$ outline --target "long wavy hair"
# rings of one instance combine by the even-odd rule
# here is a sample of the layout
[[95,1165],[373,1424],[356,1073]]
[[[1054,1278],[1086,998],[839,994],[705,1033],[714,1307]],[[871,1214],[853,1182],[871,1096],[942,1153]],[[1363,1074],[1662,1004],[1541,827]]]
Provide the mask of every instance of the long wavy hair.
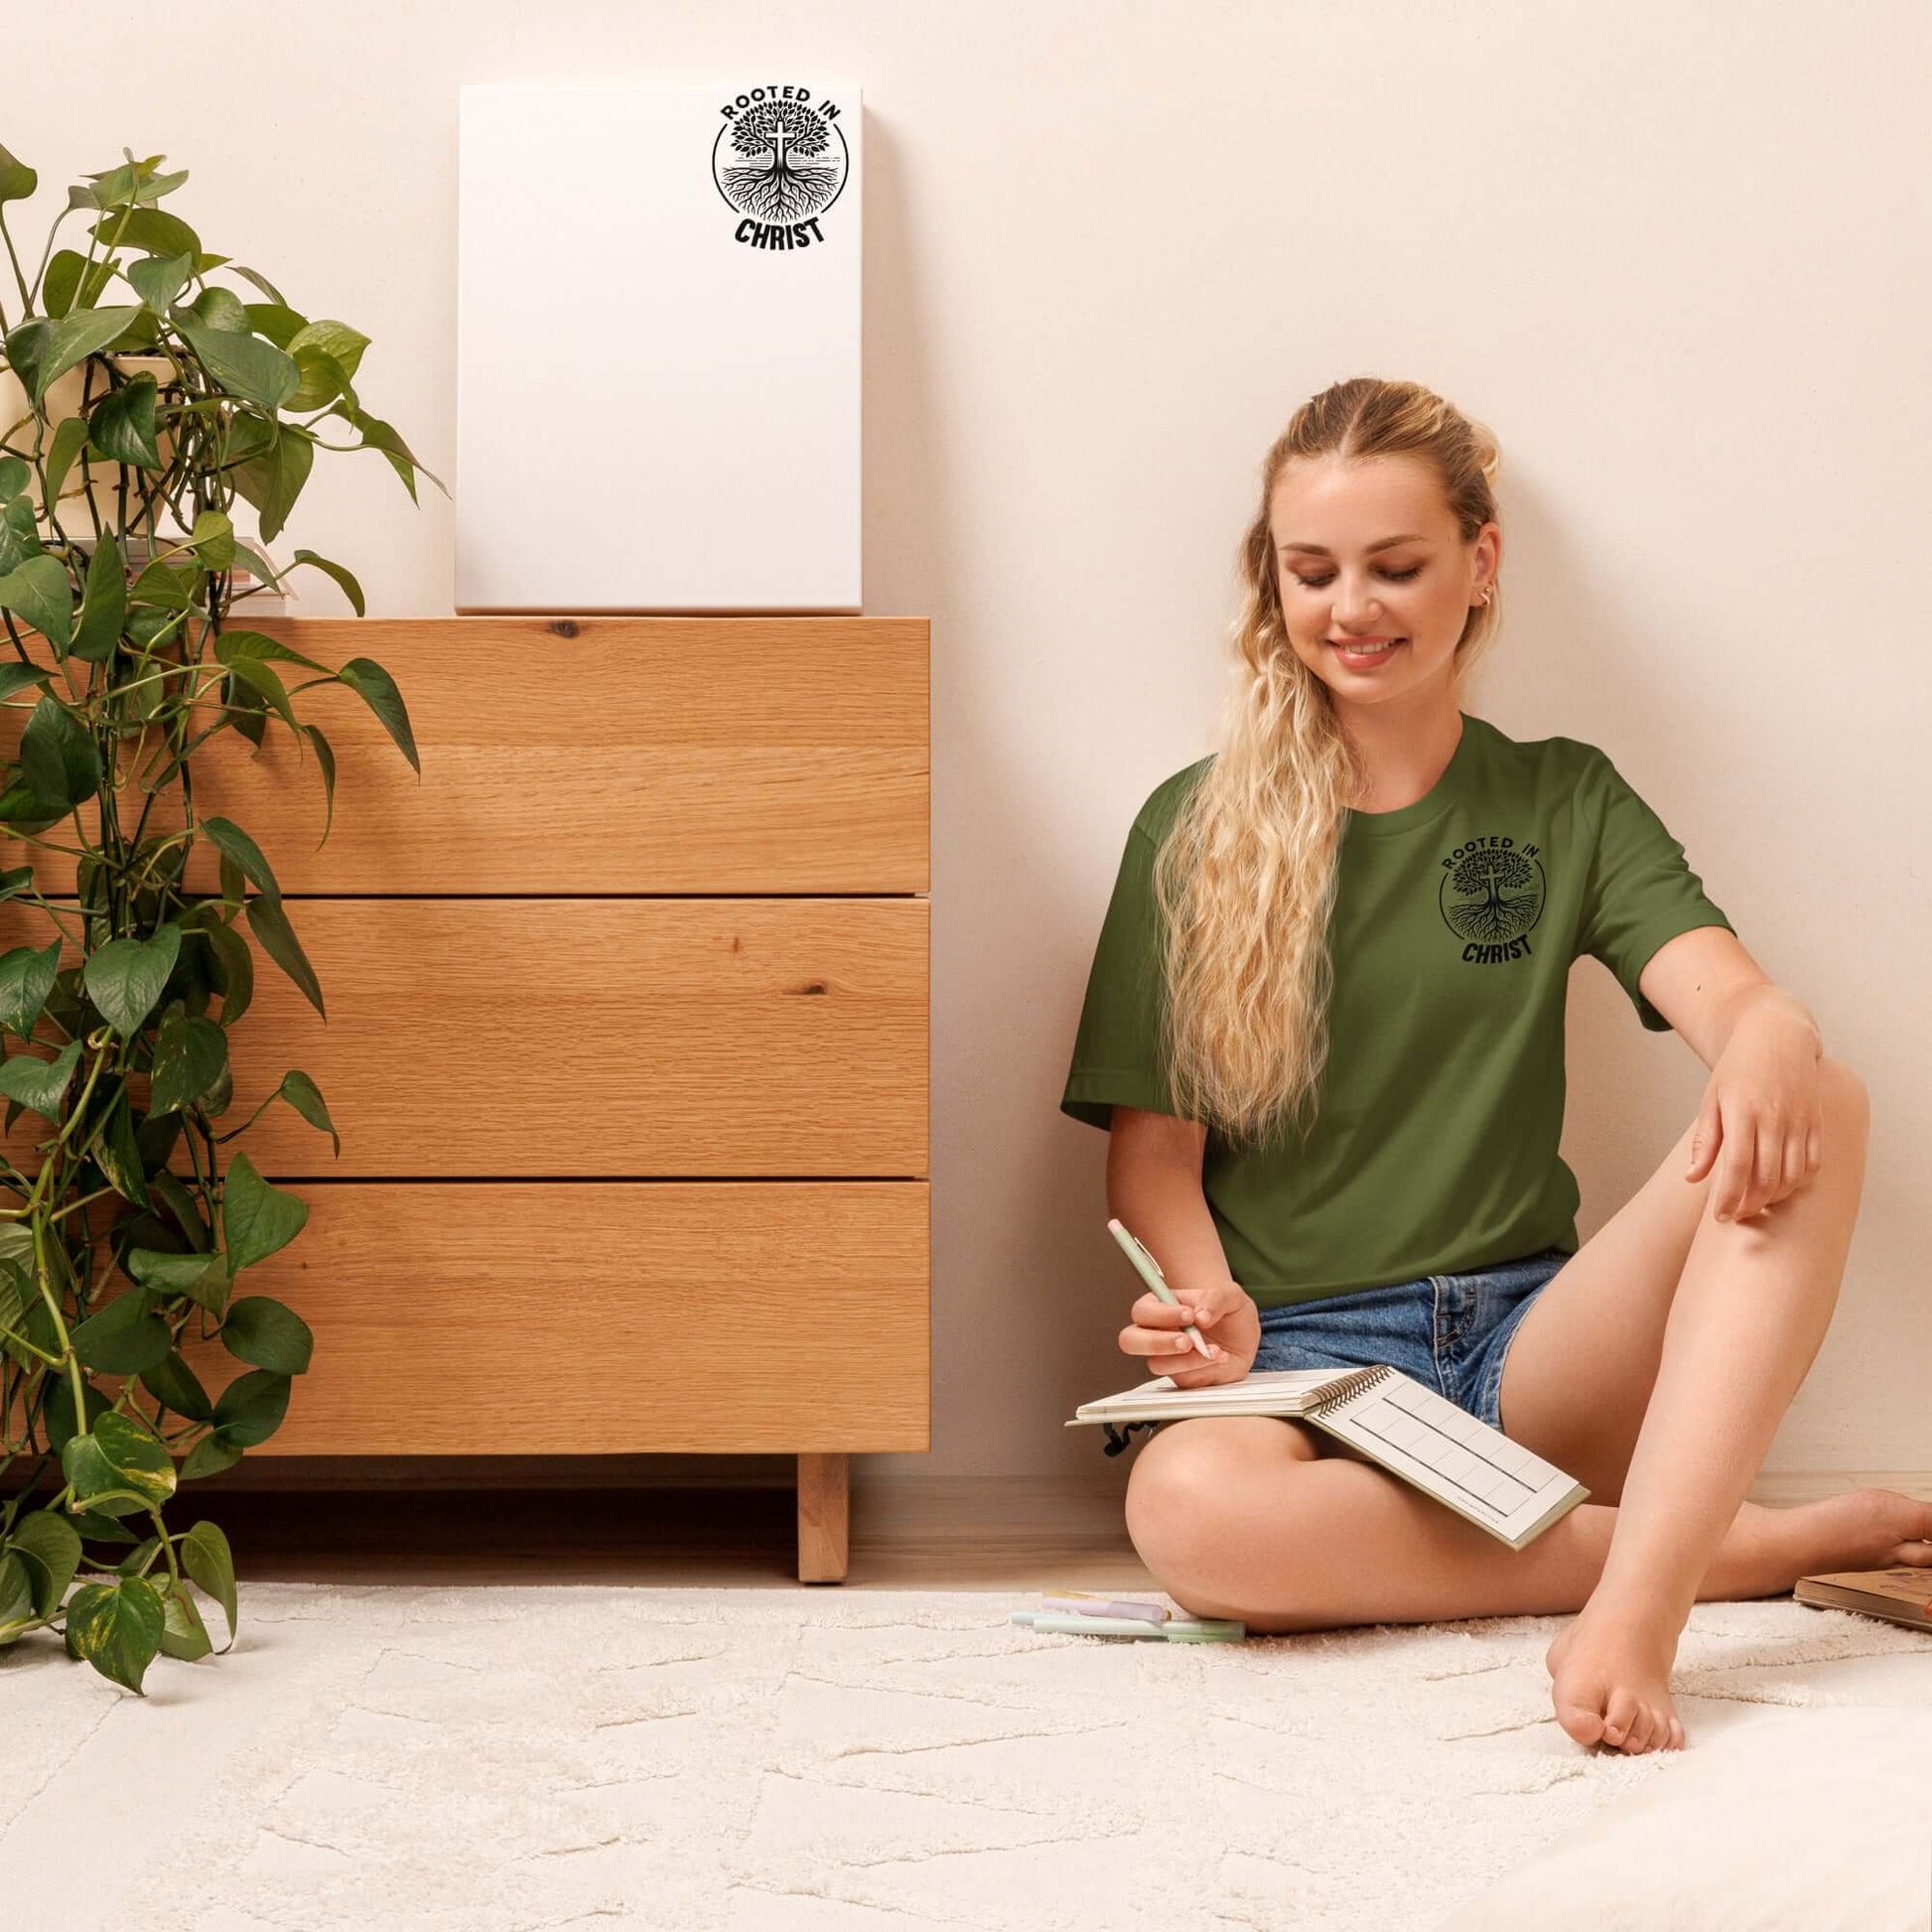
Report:
[[[1234,664],[1215,757],[1186,794],[1157,855],[1153,880],[1163,927],[1164,1045],[1174,1097],[1183,1117],[1208,1122],[1232,1143],[1262,1143],[1292,1121],[1305,1136],[1313,1125],[1328,1049],[1326,1016],[1333,983],[1329,933],[1346,808],[1363,794],[1366,764],[1341,728],[1325,685],[1298,656],[1287,634],[1270,520],[1270,501],[1284,466],[1293,459],[1407,455],[1432,464],[1466,544],[1497,514],[1492,485],[1498,459],[1494,436],[1420,383],[1362,377],[1338,382],[1301,405],[1261,465],[1261,500],[1239,550],[1244,606],[1231,633]],[[1471,609],[1452,661],[1458,682],[1478,659],[1500,621],[1500,585],[1487,603]]]

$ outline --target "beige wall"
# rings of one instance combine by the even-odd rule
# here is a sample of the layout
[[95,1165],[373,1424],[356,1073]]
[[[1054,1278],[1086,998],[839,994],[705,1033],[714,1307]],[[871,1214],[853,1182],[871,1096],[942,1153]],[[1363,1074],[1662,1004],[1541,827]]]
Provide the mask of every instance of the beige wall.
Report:
[[[1921,973],[1927,951],[1925,740],[1932,713],[1923,601],[1929,500],[1927,24],[1919,5],[1661,4],[1082,6],[641,6],[626,0],[279,8],[181,0],[163,22],[37,40],[34,87],[0,118],[0,138],[56,186],[133,146],[194,170],[177,206],[210,242],[373,337],[358,384],[435,470],[452,477],[456,88],[461,81],[850,69],[868,93],[867,611],[930,615],[934,657],[934,1453],[861,1468],[861,1495],[919,1472],[1124,1479],[1091,1431],[1061,1431],[1073,1403],[1131,1379],[1113,1341],[1136,1286],[1104,1231],[1103,1137],[1055,1111],[1092,944],[1130,817],[1155,782],[1208,750],[1239,533],[1263,449],[1296,402],[1329,381],[1362,371],[1422,378],[1491,424],[1503,440],[1507,625],[1470,705],[1519,738],[1563,733],[1601,745],[1677,833],[1758,961],[1803,999],[1872,1090],[1874,1144],[1840,1315],[1767,1466],[1932,1468],[1932,1257],[1923,1152],[1932,1138]],[[1575,968],[1568,1156],[1580,1173],[1587,1238],[1662,1157],[1697,1106],[1705,1070],[1676,1035],[1647,1035],[1601,966]],[[323,461],[287,537],[352,563],[380,616],[451,608],[452,516],[433,491],[418,515],[374,456]],[[574,299],[612,353],[624,352],[587,260]]]

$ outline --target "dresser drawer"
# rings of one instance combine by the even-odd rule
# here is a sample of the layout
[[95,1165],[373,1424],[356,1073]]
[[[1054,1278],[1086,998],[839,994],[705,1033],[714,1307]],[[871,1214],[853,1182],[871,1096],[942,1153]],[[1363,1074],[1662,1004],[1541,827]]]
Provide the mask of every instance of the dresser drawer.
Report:
[[[235,1293],[273,1295],[300,1313],[317,1336],[310,1370],[295,1378],[286,1420],[250,1455],[888,1451],[929,1449],[928,1186],[927,1182],[662,1182],[579,1183],[295,1182],[312,1211],[296,1241],[241,1275]],[[216,1342],[188,1341],[183,1353],[212,1397],[247,1368]]]
[[[298,899],[287,910],[324,991],[326,1022],[275,964],[257,957],[254,1001],[233,1030],[234,1101],[219,1126],[238,1126],[294,1067],[315,1079],[343,1138],[342,1153],[283,1102],[267,1108],[240,1141],[264,1174],[330,1176],[923,1176],[928,1171],[928,902],[925,898],[663,898],[587,899]],[[32,1143],[48,1131],[38,1115],[22,1114],[6,1141],[14,1160],[33,1170]]]
[[[478,619],[266,621],[262,627],[332,668],[369,656],[393,675],[406,705],[423,767],[420,780],[362,699],[344,686],[316,685],[293,701],[299,718],[324,732],[338,762],[337,804],[325,846],[326,792],[315,753],[274,720],[260,751],[231,731],[207,740],[194,757],[197,813],[229,818],[256,837],[287,894],[922,893],[928,890],[928,621],[923,619]],[[73,892],[73,861],[3,839],[10,864],[32,863],[44,893]],[[186,877],[195,892],[218,891],[218,853],[200,839]],[[0,747],[13,756],[28,712],[0,711]],[[181,822],[177,796],[155,802],[147,830],[175,830]],[[97,806],[79,813],[89,839],[97,842]],[[315,674],[284,664],[295,683]]]

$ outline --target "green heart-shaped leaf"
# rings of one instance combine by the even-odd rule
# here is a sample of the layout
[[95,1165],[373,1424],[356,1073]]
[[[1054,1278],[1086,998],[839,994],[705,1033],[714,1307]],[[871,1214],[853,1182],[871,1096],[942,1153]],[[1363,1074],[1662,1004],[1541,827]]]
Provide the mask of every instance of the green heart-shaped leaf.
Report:
[[373,659],[359,656],[344,664],[338,673],[340,680],[363,698],[391,738],[420,776],[421,763],[404,701],[391,675]]
[[223,1344],[237,1358],[261,1368],[291,1375],[306,1372],[311,1362],[314,1336],[307,1322],[281,1303],[263,1296],[250,1296],[233,1301],[219,1334]]
[[162,466],[156,439],[157,382],[153,374],[141,373],[102,398],[89,417],[89,438],[95,450],[105,459],[133,467],[159,470]]
[[224,1027],[201,1017],[187,1015],[176,1003],[164,1017],[158,1031],[149,1100],[149,1118],[192,1105],[216,1082],[228,1060],[227,1036]]
[[20,1519],[9,1539],[9,1547],[26,1561],[35,1580],[35,1608],[42,1617],[55,1613],[64,1598],[81,1558],[81,1537],[70,1521],[50,1508],[38,1510]]
[[30,1035],[53,991],[63,943],[58,936],[47,948],[15,947],[0,957],[0,1023],[24,1038]]
[[99,767],[94,742],[86,727],[71,710],[50,691],[39,700],[22,734],[20,750],[21,770],[39,798],[58,814],[93,796],[98,789]]
[[171,321],[210,375],[229,393],[256,403],[270,412],[278,410],[300,385],[301,374],[291,355],[267,341],[235,330],[214,327],[198,318],[192,322],[182,310],[171,311]]
[[112,655],[126,618],[128,594],[125,566],[113,533],[104,531],[90,556],[77,626],[71,644],[71,654],[87,662],[105,663]]
[[154,1587],[142,1578],[127,1577],[112,1585],[86,1585],[76,1591],[67,1607],[66,1637],[69,1653],[89,1663],[102,1675],[142,1695],[145,1670],[159,1651],[165,1624],[165,1611]]
[[84,415],[63,418],[56,428],[48,446],[44,469],[45,479],[44,501],[51,513],[57,503],[69,473],[87,442],[88,423]]
[[71,635],[72,600],[71,585],[66,565],[52,555],[31,558],[0,578],[0,606],[12,610],[50,640],[58,651],[65,651]]
[[181,927],[171,920],[146,939],[125,937],[109,941],[88,958],[83,969],[83,983],[93,1004],[123,1037],[133,1037],[154,1008],[180,955]]
[[254,1447],[270,1438],[285,1417],[292,1379],[284,1373],[252,1369],[229,1384],[215,1403],[216,1424],[224,1439],[238,1448]]
[[177,1348],[161,1361],[140,1374],[141,1383],[155,1399],[177,1413],[193,1421],[206,1422],[212,1418],[212,1405],[199,1378],[186,1362]]
[[124,1415],[110,1411],[95,1418],[88,1433],[70,1437],[61,1449],[63,1470],[78,1499],[85,1502],[117,1490],[133,1493],[149,1507],[157,1507],[174,1493],[177,1485],[174,1465],[166,1448],[153,1434]]
[[225,817],[212,816],[202,820],[201,829],[258,890],[272,899],[280,899],[280,888],[262,852],[251,836]]
[[53,382],[86,357],[106,347],[142,316],[139,305],[83,310],[55,323],[37,347],[29,389],[32,400],[38,405]]
[[231,472],[238,493],[257,509],[261,538],[267,543],[279,534],[314,466],[314,438],[294,424],[283,424],[273,443],[246,461],[237,464]]
[[300,944],[280,899],[258,896],[247,900],[244,912],[253,933],[270,957],[288,976],[320,1014],[327,1018],[322,991],[312,965]]
[[82,1051],[81,1042],[73,1038],[50,1061],[24,1051],[10,1055],[0,1066],[0,1094],[53,1121],[58,1120],[61,1102]]
[[179,1548],[182,1561],[192,1581],[222,1606],[228,1625],[231,1642],[238,1627],[237,1603],[232,1554],[224,1535],[214,1522],[205,1520],[192,1527],[182,1539]]
[[121,1295],[72,1328],[69,1341],[83,1366],[114,1374],[139,1374],[166,1359],[174,1345],[168,1324],[150,1311],[150,1297],[146,1289],[137,1289]]
[[193,256],[185,252],[166,256],[149,256],[126,265],[122,272],[148,307],[158,313],[164,312],[180,293],[193,271]]
[[291,1069],[283,1078],[278,1093],[310,1124],[331,1134],[336,1154],[340,1156],[341,1140],[320,1091],[310,1076],[299,1070]]
[[260,1175],[245,1151],[237,1152],[224,1177],[222,1187],[222,1214],[224,1245],[230,1270],[235,1275],[291,1242],[309,1220],[309,1204],[297,1195],[275,1188]]

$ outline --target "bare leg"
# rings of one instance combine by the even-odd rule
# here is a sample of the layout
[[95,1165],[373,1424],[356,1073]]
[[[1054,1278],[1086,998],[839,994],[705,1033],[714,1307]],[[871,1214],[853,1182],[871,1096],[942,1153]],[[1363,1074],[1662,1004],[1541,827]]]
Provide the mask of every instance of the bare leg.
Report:
[[1567,1264],[1518,1328],[1503,1374],[1503,1413],[1510,1436],[1580,1476],[1603,1503],[1583,1505],[1518,1554],[1302,1425],[1264,1418],[1199,1419],[1169,1426],[1141,1448],[1129,1488],[1128,1525],[1146,1563],[1177,1602],[1270,1631],[1485,1614],[1585,1611],[1548,1651],[1558,1718],[1573,1738],[1630,1751],[1673,1746],[1684,1736],[1667,1690],[1669,1665],[1692,1600],[1780,1594],[1808,1571],[1932,1564],[1932,1507],[1892,1491],[1860,1490],[1796,1510],[1759,1510],[1741,1498],[1824,1334],[1835,1303],[1862,1187],[1868,1109],[1862,1080],[1828,1057],[1824,1164],[1808,1184],[1747,1224],[1716,1223],[1707,1212],[1712,1178],[1685,1184],[1689,1130],[1652,1179]]
[[[1562,1613],[1581,1609],[1597,1588],[1621,1510],[1585,1502],[1518,1553],[1365,1459],[1336,1452],[1301,1425],[1274,1418],[1228,1417],[1171,1423],[1142,1446],[1130,1477],[1126,1521],[1137,1548],[1161,1587],[1193,1614],[1238,1617],[1260,1634],[1489,1615]],[[1732,1600],[1783,1593],[1808,1571],[1932,1562],[1932,1504],[1882,1490],[1866,1490],[1789,1510],[1741,1503],[1698,1582],[1698,1598]]]
[[1613,1534],[1598,1586],[1577,1620],[1550,1648],[1553,1697],[1560,1723],[1577,1740],[1641,1751],[1668,1740],[1677,1724],[1667,1679],[1684,1621],[1756,1470],[1829,1326],[1856,1218],[1863,1179],[1867,1113],[1863,1084],[1838,1062],[1826,1062],[1824,1160],[1810,1182],[1748,1222],[1719,1223],[1707,1211],[1698,1224],[1665,1326],[1660,1363],[1622,1488]]

